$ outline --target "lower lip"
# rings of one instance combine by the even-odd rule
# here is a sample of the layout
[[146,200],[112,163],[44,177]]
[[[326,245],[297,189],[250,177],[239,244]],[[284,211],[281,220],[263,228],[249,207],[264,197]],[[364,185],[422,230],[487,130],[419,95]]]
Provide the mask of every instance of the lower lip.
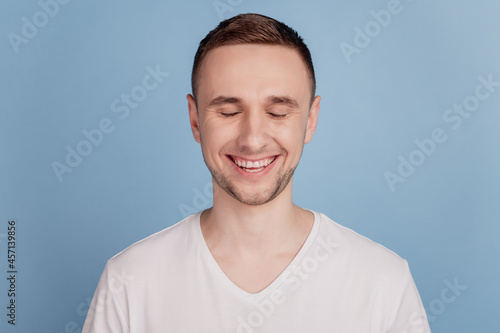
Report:
[[227,156],[227,157],[229,161],[233,166],[236,170],[237,172],[246,177],[255,177],[262,176],[268,173],[272,169],[279,157],[280,156],[275,156],[273,161],[268,165],[261,170],[257,171],[251,171],[249,172],[237,166],[229,156]]

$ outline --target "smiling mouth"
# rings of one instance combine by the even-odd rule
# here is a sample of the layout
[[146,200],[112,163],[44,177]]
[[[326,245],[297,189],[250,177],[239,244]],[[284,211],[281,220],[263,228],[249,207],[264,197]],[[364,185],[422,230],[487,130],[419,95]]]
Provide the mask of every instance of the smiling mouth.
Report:
[[252,161],[243,159],[240,158],[235,156],[227,155],[232,162],[241,169],[247,172],[254,173],[254,172],[258,172],[263,170],[271,164],[276,158],[276,156],[274,156],[266,158],[260,160],[256,160]]

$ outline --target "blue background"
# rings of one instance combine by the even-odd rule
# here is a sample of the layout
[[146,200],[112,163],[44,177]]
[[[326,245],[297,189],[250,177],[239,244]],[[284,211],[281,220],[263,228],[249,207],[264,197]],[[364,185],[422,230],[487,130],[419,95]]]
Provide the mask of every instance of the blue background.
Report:
[[[188,214],[210,206],[210,175],[190,131],[185,95],[190,92],[191,64],[199,41],[222,19],[244,12],[258,12],[283,21],[299,31],[312,51],[317,76],[318,94],[322,96],[319,124],[313,141],[306,146],[294,180],[294,203],[326,214],[332,219],[388,247],[407,260],[430,318],[433,332],[499,332],[500,290],[499,286],[500,178],[500,86],[496,88],[456,130],[442,118],[448,108],[474,94],[480,76],[500,82],[500,3],[495,1],[420,1],[401,0],[398,14],[393,14],[386,26],[377,25],[371,12],[386,9],[391,1],[264,1],[260,0],[184,1],[71,1],[46,15],[38,1],[4,2],[0,5],[0,249],[0,319],[0,332],[79,332],[106,260],[132,243],[181,220]],[[17,290],[17,326],[7,325],[7,220],[17,218]],[[74,149],[86,139],[82,131],[95,129],[107,117],[114,127],[75,168],[58,178],[52,166],[55,161],[64,165],[68,146]],[[413,153],[413,157],[419,164],[407,178],[391,187],[384,176],[387,171],[398,175],[399,155],[406,159],[418,148],[414,141],[428,139],[435,128],[441,128],[447,140],[436,145],[431,155]],[[112,103],[124,94],[138,93],[148,67],[170,73],[127,115],[113,112]],[[343,42],[355,47],[356,29],[371,28],[369,42],[347,58],[340,48]],[[442,292],[450,296],[446,281],[467,286],[452,302],[443,303]],[[23,27],[28,22],[39,24],[35,32]]]

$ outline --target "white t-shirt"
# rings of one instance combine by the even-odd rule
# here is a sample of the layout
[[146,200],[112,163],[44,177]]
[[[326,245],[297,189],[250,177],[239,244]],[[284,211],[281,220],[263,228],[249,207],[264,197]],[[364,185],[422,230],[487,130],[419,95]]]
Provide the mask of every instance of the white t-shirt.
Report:
[[314,211],[314,224],[308,237],[297,255],[285,270],[267,287],[259,293],[251,294],[241,289],[227,277],[212,256],[200,229],[200,211],[173,225],[134,244],[108,260],[93,298],[82,332],[179,333],[189,332],[230,333],[236,332],[309,333],[335,332],[344,333],[387,333],[429,333],[430,329],[423,306],[406,261],[384,247],[334,222],[324,215]]

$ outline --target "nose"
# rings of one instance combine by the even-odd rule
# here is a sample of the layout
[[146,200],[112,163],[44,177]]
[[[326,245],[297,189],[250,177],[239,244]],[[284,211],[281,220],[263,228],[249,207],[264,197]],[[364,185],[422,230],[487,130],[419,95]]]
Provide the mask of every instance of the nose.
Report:
[[265,113],[263,110],[255,109],[247,110],[241,120],[240,127],[240,132],[238,138],[238,143],[241,149],[249,153],[256,153],[265,147],[269,138]]

